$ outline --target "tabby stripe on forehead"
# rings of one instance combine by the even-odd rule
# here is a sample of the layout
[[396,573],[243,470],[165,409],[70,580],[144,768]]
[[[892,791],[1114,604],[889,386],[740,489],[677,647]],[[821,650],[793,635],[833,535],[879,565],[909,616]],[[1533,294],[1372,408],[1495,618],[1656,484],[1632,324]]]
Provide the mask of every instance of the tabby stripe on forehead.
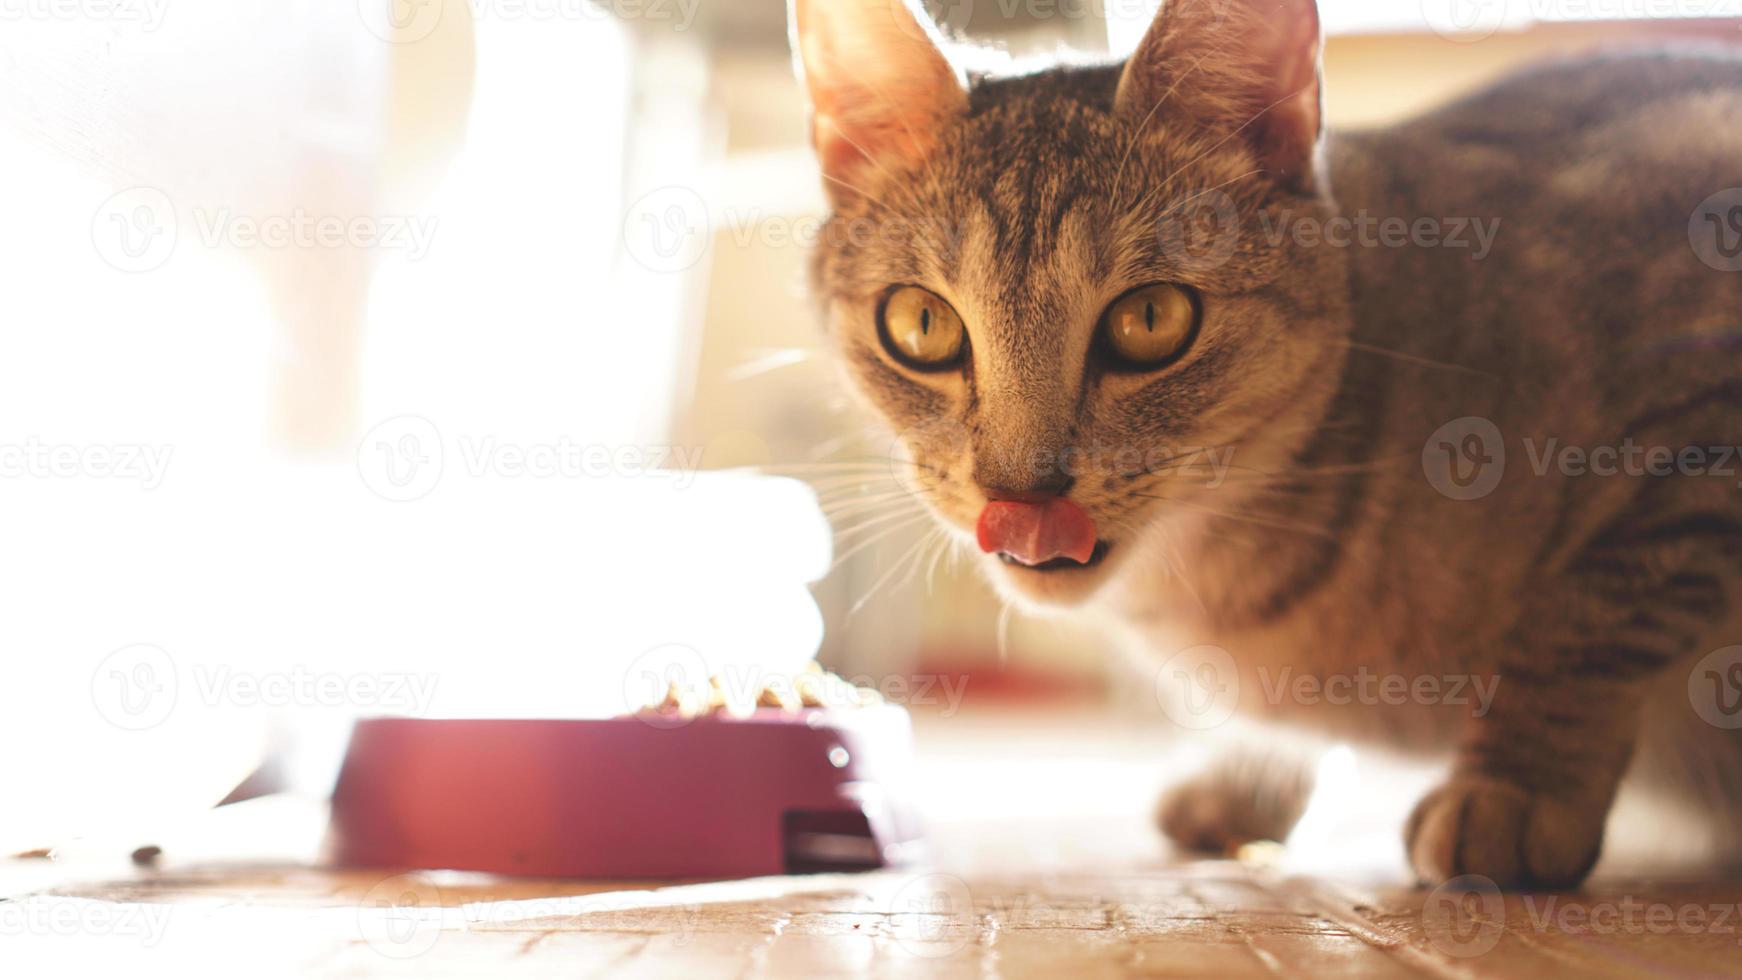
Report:
[[[1007,270],[1015,275],[1032,265],[1037,255],[1044,257],[1054,253],[1062,234],[1063,225],[1082,199],[1082,194],[1075,190],[1058,195],[1047,209],[1041,210],[1044,180],[1023,184],[1021,200],[1014,209],[1001,206],[996,198],[996,188],[989,185],[980,187],[976,196],[994,225],[994,254],[1001,266],[1005,260],[1013,264]],[[1024,222],[1024,215],[1034,216]]]

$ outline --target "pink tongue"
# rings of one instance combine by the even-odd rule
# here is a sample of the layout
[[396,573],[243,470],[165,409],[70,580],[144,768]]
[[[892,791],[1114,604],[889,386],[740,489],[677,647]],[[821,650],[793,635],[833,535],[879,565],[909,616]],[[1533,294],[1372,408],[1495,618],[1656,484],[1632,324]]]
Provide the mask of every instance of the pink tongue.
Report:
[[979,547],[986,553],[1004,553],[1022,564],[1034,566],[1059,557],[1069,558],[1086,564],[1093,555],[1096,539],[1093,520],[1081,507],[1063,498],[1053,498],[1042,504],[1007,501],[994,501],[987,504],[978,521],[977,536]]

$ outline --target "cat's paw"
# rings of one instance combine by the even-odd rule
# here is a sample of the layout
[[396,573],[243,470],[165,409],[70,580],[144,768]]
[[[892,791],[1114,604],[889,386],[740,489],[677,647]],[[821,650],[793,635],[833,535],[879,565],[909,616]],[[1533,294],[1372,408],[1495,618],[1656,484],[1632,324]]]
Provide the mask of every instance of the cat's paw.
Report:
[[1311,786],[1298,777],[1281,779],[1267,786],[1252,780],[1249,773],[1226,769],[1214,769],[1167,789],[1158,804],[1155,817],[1161,831],[1180,848],[1203,853],[1231,854],[1244,844],[1261,840],[1281,841],[1288,835],[1303,808]]
[[1515,784],[1482,776],[1464,775],[1454,777],[1421,799],[1411,815],[1405,833],[1406,850],[1417,874],[1427,883],[1436,884],[1461,875],[1481,875],[1501,886],[1571,887],[1582,880],[1595,862],[1601,847],[1607,806],[1537,794]]

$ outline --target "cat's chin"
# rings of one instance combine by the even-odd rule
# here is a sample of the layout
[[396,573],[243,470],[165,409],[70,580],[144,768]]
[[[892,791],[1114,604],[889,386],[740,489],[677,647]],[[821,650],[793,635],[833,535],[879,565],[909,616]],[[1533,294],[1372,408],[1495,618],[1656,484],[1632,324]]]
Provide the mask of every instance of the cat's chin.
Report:
[[1051,562],[1041,567],[1030,567],[990,555],[985,558],[991,566],[991,574],[1003,592],[1011,597],[1039,607],[1068,608],[1083,605],[1107,582],[1110,574],[1110,562],[1115,560],[1114,549],[1104,542],[1097,547],[1094,559],[1085,565],[1067,561]]

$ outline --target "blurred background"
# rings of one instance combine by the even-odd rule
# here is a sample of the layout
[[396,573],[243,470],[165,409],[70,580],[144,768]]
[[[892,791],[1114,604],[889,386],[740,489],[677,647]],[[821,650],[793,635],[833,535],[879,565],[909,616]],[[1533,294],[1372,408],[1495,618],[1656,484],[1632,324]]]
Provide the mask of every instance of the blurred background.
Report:
[[[0,786],[0,848],[25,849],[144,829],[220,799],[270,751],[297,744],[298,785],[316,785],[348,718],[384,712],[439,716],[608,716],[655,694],[671,664],[789,671],[814,658],[935,720],[964,714],[960,752],[1001,749],[1014,773],[1061,743],[984,720],[1044,710],[1109,730],[1155,706],[1147,678],[1127,681],[1107,638],[1005,609],[963,558],[943,553],[917,509],[883,512],[892,442],[856,411],[826,357],[804,288],[807,246],[824,212],[778,0],[351,0],[298,5],[248,0],[18,0],[0,5],[0,632]],[[1675,36],[1739,39],[1722,1],[1323,0],[1330,124],[1377,125],[1445,99],[1519,63],[1606,43]],[[1155,10],[1142,0],[958,0],[930,5],[941,24],[1019,57],[1063,48],[1119,54],[1133,46]],[[1158,783],[1111,780],[1105,766],[1153,767],[1155,742],[1124,738],[1126,757],[1064,755],[1077,786],[1115,784],[1138,810]]]

